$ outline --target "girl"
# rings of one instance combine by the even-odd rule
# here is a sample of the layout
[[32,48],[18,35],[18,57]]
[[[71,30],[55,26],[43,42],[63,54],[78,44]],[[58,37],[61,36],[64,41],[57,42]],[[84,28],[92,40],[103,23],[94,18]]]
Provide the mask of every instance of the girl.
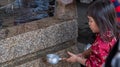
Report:
[[89,26],[93,33],[96,33],[96,39],[95,41],[89,49],[80,54],[76,55],[70,52],[67,53],[71,56],[68,58],[63,58],[63,60],[70,62],[78,62],[87,67],[101,67],[102,65],[105,61],[107,56],[108,56],[109,52],[117,41],[118,33],[116,23],[116,15],[115,13],[113,3],[112,5],[110,1],[108,2],[100,0],[97,0],[91,4],[88,9],[87,15],[88,15],[89,22]]

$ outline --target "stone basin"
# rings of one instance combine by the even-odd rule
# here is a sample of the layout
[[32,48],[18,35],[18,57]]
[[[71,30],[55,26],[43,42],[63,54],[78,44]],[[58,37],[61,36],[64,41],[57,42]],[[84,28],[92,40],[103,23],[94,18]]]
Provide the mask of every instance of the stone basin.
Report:
[[[78,67],[80,66],[78,63],[72,64],[62,61],[55,65],[52,65],[46,62],[46,55],[52,53],[54,53],[60,55],[60,57],[68,57],[67,52],[68,51],[70,51],[74,53],[78,53],[78,51],[76,47],[77,41],[78,27],[76,17],[76,3],[74,0],[72,3],[66,4],[60,3],[58,0],[57,3],[55,11],[56,11],[54,16],[52,17],[45,18],[40,20],[33,21],[31,22],[18,25],[10,27],[6,27],[0,30],[0,67]],[[63,10],[63,12],[58,12],[61,10]],[[64,8],[62,7],[63,5],[64,7]]]

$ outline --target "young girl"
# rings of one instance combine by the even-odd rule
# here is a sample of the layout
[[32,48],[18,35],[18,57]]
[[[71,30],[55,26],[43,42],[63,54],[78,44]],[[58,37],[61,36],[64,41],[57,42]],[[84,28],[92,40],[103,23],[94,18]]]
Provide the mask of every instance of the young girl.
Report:
[[96,39],[95,41],[89,49],[80,54],[76,55],[70,52],[67,53],[71,56],[68,58],[63,58],[63,60],[70,62],[78,62],[87,67],[101,67],[105,61],[107,56],[108,56],[109,53],[112,48],[117,41],[118,33],[116,23],[116,15],[115,13],[113,3],[112,5],[110,1],[108,2],[100,0],[97,0],[89,6],[87,14],[88,16],[89,22],[89,26],[94,34],[95,32],[96,34]]

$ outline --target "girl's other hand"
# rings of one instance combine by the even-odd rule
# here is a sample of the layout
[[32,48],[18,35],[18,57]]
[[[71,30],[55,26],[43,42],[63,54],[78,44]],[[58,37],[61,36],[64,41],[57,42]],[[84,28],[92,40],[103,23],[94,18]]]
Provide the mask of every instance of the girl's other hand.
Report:
[[62,58],[62,60],[64,60],[68,62],[73,62],[71,63],[77,62],[77,60],[78,56],[70,52],[66,52],[69,53],[67,54],[71,56],[68,58]]
[[80,54],[77,54],[77,56],[82,57],[84,57],[82,53],[78,53]]

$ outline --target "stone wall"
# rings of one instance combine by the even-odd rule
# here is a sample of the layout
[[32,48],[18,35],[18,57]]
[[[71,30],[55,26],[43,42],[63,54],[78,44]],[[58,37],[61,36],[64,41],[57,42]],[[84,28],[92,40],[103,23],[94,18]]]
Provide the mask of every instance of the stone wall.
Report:
[[[0,67],[79,67],[79,64],[77,63],[73,64],[65,62],[66,61],[61,61],[57,64],[56,65],[52,65],[46,62],[46,54],[53,53],[55,53],[61,56],[62,57],[67,57],[67,51],[70,51],[76,53],[78,52],[77,48],[76,48],[78,28],[77,21],[75,17],[76,17],[76,11],[75,2],[74,2],[66,6],[65,12],[71,9],[73,9],[73,11],[65,13],[65,17],[67,15],[67,17],[68,18],[60,18],[59,16],[60,15],[49,18],[47,18],[40,20],[35,21],[28,23],[23,24],[16,26],[10,27],[3,29],[0,30]],[[69,19],[68,19],[69,16],[71,18]],[[69,15],[67,14],[71,14],[72,15]],[[58,4],[57,6],[59,6]],[[69,7],[70,6],[72,7]]]

